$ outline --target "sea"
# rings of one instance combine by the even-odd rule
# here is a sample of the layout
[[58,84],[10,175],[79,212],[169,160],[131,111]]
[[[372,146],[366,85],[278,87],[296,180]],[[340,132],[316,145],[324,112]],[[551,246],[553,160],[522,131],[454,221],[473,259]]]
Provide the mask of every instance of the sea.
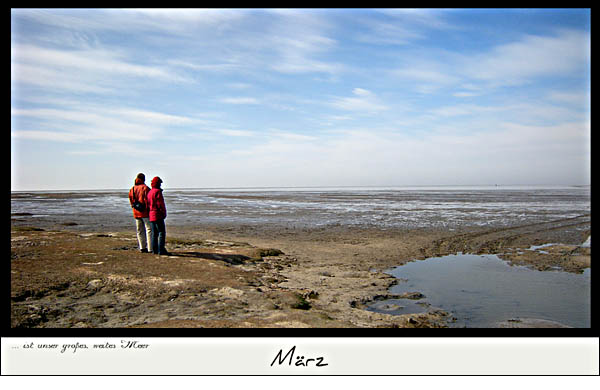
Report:
[[[307,187],[283,188],[175,189],[165,188],[163,192],[168,212],[167,225],[191,226],[206,224],[233,224],[250,225],[254,224],[302,228],[324,227],[338,225],[385,229],[394,228],[442,228],[451,230],[471,226],[504,227],[590,215],[591,209],[591,186],[414,186],[409,187]],[[46,191],[11,192],[11,220],[60,224],[89,228],[90,224],[119,227],[131,225],[132,212],[128,199],[128,189],[114,190]]]

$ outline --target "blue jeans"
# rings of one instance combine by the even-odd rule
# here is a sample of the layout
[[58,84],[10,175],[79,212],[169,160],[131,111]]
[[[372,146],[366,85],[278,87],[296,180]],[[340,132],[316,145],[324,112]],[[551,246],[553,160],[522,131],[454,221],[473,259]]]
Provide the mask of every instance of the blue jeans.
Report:
[[167,252],[165,248],[166,233],[166,229],[165,225],[164,220],[158,220],[156,221],[151,221],[150,223],[152,227],[152,250],[154,254],[164,254]]

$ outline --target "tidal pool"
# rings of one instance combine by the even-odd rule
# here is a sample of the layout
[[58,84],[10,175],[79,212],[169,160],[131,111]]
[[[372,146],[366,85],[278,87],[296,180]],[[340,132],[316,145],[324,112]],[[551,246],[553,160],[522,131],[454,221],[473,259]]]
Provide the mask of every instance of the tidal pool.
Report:
[[475,327],[479,328],[498,327],[500,322],[515,321],[522,319],[538,319],[557,322],[570,327],[586,328],[591,326],[591,269],[586,269],[583,274],[576,274],[559,271],[538,271],[522,266],[513,266],[494,255],[459,254],[411,262],[388,271],[392,275],[399,279],[399,283],[390,289],[391,293],[400,295],[404,293],[418,291],[426,297],[417,300],[397,299],[375,302],[367,310],[391,314],[407,314],[427,311],[429,305],[449,312],[457,320],[449,325],[453,327]]

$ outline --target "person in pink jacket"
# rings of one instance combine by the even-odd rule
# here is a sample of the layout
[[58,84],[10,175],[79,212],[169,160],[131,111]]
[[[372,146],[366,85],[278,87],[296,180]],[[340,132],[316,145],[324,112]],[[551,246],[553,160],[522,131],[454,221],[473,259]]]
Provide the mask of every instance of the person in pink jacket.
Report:
[[152,189],[149,192],[147,196],[149,212],[149,220],[152,227],[152,249],[154,254],[165,255],[169,255],[165,248],[166,234],[166,229],[164,221],[167,216],[166,205],[162,193],[161,185],[162,181],[159,177],[154,177],[151,182]]

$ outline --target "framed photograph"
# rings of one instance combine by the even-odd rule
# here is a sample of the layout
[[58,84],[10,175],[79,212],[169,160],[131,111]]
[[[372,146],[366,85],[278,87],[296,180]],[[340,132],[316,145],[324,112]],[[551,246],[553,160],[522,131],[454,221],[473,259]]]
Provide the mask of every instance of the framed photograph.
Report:
[[11,8],[11,255],[7,274],[10,312],[2,329],[2,375],[201,376],[373,376],[598,375],[598,330],[592,321],[591,238],[591,9],[224,8],[74,9]]

